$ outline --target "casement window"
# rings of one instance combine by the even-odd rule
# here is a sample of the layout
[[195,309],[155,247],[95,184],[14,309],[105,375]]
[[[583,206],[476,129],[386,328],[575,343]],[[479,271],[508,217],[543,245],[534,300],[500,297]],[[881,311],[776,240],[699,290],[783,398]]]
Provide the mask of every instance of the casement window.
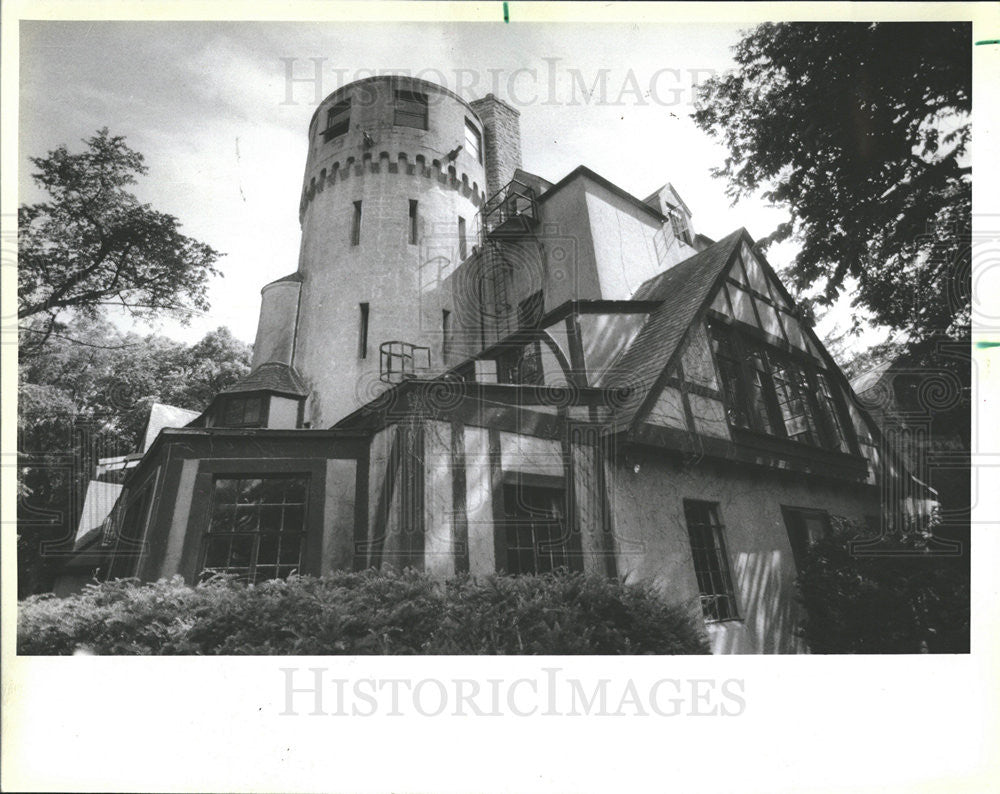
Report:
[[466,222],[464,218],[460,216],[458,219],[458,230],[459,258],[464,261],[468,256],[466,230]]
[[154,488],[150,485],[145,487],[141,493],[130,499],[125,492],[123,502],[126,506],[123,511],[113,516],[110,531],[115,547],[107,577],[109,580],[134,577],[137,573]]
[[409,244],[417,244],[418,240],[418,200],[409,200],[408,231],[408,240]]
[[326,117],[326,126],[322,133],[324,142],[328,142],[342,135],[346,134],[349,128],[351,100],[346,99],[337,103],[328,109]]
[[358,349],[358,357],[361,359],[366,359],[368,350],[369,320],[369,303],[365,302],[359,304],[359,326]]
[[362,203],[360,200],[353,202],[353,209],[350,240],[351,247],[360,245],[360,239],[362,216]]
[[210,524],[205,537],[203,559],[203,576],[216,573],[235,574],[249,582],[285,577],[300,569],[305,527],[308,478],[303,476],[220,477],[214,480]]
[[688,221],[686,216],[680,209],[668,204],[668,215],[675,238],[684,242],[689,245],[692,245],[692,238]]
[[538,339],[527,344],[508,347],[496,358],[497,374],[497,382],[504,384],[527,385],[544,385],[544,374],[541,356],[541,343]]
[[814,364],[774,347],[722,323],[712,322],[709,326],[712,348],[719,371],[728,420],[731,426],[838,451],[848,451],[843,421],[828,375]]
[[827,535],[830,530],[830,519],[827,512],[820,510],[805,508],[783,506],[782,510],[785,523],[797,568],[801,569],[806,553],[813,544]]
[[228,427],[260,427],[264,425],[266,416],[265,397],[259,395],[245,395],[225,397],[221,426]]
[[482,144],[482,135],[472,121],[467,118],[465,120],[465,149],[479,163],[483,163]]
[[519,483],[503,485],[504,520],[498,530],[501,534],[502,554],[497,555],[497,570],[512,574],[527,574],[551,572],[559,568],[582,570],[582,562],[578,553],[573,555],[564,514],[565,491],[559,488],[532,486]]
[[718,504],[710,502],[684,499],[684,509],[702,608],[705,618],[710,621],[720,621],[738,619],[738,613],[725,540],[725,529],[719,517]]
[[395,93],[394,118],[394,125],[411,127],[424,130],[428,129],[428,101],[426,95],[398,89]]

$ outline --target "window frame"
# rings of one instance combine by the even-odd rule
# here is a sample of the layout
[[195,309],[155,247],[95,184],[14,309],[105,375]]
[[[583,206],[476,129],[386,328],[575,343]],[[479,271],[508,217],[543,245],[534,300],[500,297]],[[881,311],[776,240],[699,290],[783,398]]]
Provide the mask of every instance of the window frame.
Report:
[[415,245],[418,243],[419,203],[417,199],[409,199],[408,220],[408,244]]
[[[495,526],[496,572],[512,575],[547,573],[563,566],[571,572],[582,572],[583,562],[578,533],[572,532],[570,520],[571,506],[567,498],[567,490],[562,478],[535,476],[508,473],[508,477],[499,484],[501,507],[500,519]],[[532,556],[530,570],[523,570],[522,560],[529,552]],[[539,555],[548,546],[548,567],[539,564],[545,560]],[[526,533],[530,538],[530,546],[520,543]],[[543,525],[548,535],[542,538],[537,531]],[[552,535],[553,526],[557,527],[559,535]],[[510,564],[512,551],[516,561],[515,565]],[[546,501],[554,507],[548,508],[542,506]],[[516,544],[510,544],[512,533]],[[530,504],[537,496],[538,504]],[[545,518],[547,510],[553,511]]]
[[[208,496],[208,520],[203,534],[199,558],[198,578],[202,579],[216,573],[236,574],[240,579],[255,583],[278,578],[284,578],[294,572],[302,572],[308,548],[309,532],[309,505],[311,497],[311,475],[305,472],[232,473],[217,472],[210,475],[211,492]],[[239,501],[240,482],[248,480],[279,480],[300,481],[302,490],[301,500],[293,502],[251,502],[243,503]],[[233,529],[225,531],[213,530],[217,515],[219,489],[218,483],[225,480],[234,481],[237,497],[233,504]],[[239,532],[235,527],[237,509],[242,504],[254,505],[257,524],[257,529]],[[229,549],[226,566],[208,565],[210,551],[213,540],[229,538]],[[246,566],[232,566],[233,542],[237,538],[251,538],[249,558]],[[281,527],[276,531],[265,531],[260,529],[260,521],[263,511],[268,508],[281,511]],[[281,562],[282,540],[293,536],[297,539],[298,554],[295,563]],[[285,507],[300,508],[301,518],[300,528],[289,533],[284,529]],[[274,562],[260,563],[262,540],[266,537],[277,537]],[[274,569],[275,575],[264,579],[257,575],[260,567]],[[282,568],[289,569],[282,575],[278,570]]]
[[[429,104],[428,95],[407,89],[397,89],[393,93],[393,126],[403,126],[423,130],[428,130],[429,114]],[[401,108],[402,103],[412,103],[412,107],[421,106],[421,112]],[[418,120],[422,123],[411,123],[411,120]]]
[[800,518],[804,519],[821,517],[823,525],[822,532],[822,537],[828,537],[832,529],[832,521],[828,511],[817,508],[810,508],[797,506],[781,505],[782,515],[791,548],[797,572],[801,570],[805,555],[816,541],[810,538],[807,533],[803,538],[802,533],[805,524],[793,527],[793,522]]
[[[851,424],[847,417],[830,372],[809,354],[773,344],[766,332],[712,311],[705,326],[718,375],[729,425],[735,432],[747,431],[791,442],[804,448],[844,454],[858,454]],[[797,399],[805,408],[805,420],[812,439],[805,440],[791,436],[789,424],[797,415],[788,415],[783,411],[777,375],[779,371],[792,373],[790,402]],[[821,379],[828,387],[829,395],[820,395]],[[732,356],[718,352],[724,345],[730,348]],[[753,366],[751,359],[758,360],[762,366]],[[759,392],[759,403],[752,396]],[[747,417],[741,424],[739,416]]]
[[[218,427],[245,428],[260,428],[267,427],[269,416],[270,401],[268,393],[260,391],[242,392],[225,395],[222,403],[222,407],[215,424]],[[258,401],[259,405],[256,420],[247,421],[247,404],[253,400]],[[234,406],[243,402],[241,422],[230,422],[230,413]]]
[[362,204],[362,200],[357,200],[353,202],[352,219],[350,233],[350,247],[357,247],[360,245],[363,211]]
[[[483,164],[483,134],[471,119],[465,116],[465,135],[463,145],[465,151],[479,163]],[[473,135],[472,143],[475,144],[470,150],[470,131]]]
[[[718,502],[684,498],[683,510],[702,612],[707,623],[719,623],[742,620],[732,574],[732,566],[728,551],[725,534],[725,525],[721,518]],[[696,541],[695,528],[707,529],[712,542],[711,546]],[[717,564],[715,568],[699,566],[699,552],[710,555]],[[695,510],[705,510],[708,521],[691,521]],[[720,610],[720,603],[725,603],[725,608]]]
[[[328,143],[335,139],[343,136],[348,132],[350,127],[351,107],[351,99],[348,97],[336,103],[327,109],[326,118],[326,126],[321,132],[324,143]],[[346,117],[334,124],[333,121],[337,113],[339,107],[342,113],[346,107]]]
[[368,355],[370,323],[370,302],[361,302],[359,305],[359,325],[358,348],[358,359],[367,359]]

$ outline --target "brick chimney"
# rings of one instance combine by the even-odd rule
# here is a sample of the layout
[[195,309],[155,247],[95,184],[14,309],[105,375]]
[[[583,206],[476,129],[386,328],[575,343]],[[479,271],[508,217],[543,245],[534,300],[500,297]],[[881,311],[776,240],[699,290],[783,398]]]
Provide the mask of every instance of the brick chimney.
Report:
[[483,98],[470,103],[484,124],[485,138],[484,144],[485,164],[487,179],[487,195],[491,196],[513,179],[515,169],[521,167],[521,141],[518,110],[489,93]]

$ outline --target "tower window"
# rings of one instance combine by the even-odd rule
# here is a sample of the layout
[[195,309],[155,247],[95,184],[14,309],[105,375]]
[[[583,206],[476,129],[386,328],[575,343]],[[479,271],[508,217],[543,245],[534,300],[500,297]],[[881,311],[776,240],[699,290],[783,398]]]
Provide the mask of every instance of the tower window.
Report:
[[470,120],[466,117],[465,122],[465,148],[468,153],[475,158],[477,162],[483,163],[482,150],[482,136],[480,132]]
[[418,200],[409,200],[409,244],[416,244],[418,240]]
[[365,302],[359,304],[359,328],[358,357],[362,359],[367,358],[368,346],[369,316],[369,303]]
[[351,246],[357,246],[360,242],[360,237],[362,214],[362,201],[355,201],[353,204],[353,214],[351,230]]
[[449,354],[449,347],[451,327],[450,314],[451,314],[449,310],[442,310],[442,358],[446,359]]
[[458,220],[459,256],[462,261],[467,257],[468,253],[467,249],[466,226],[465,218],[459,217]]
[[717,503],[684,499],[684,509],[703,612],[706,619],[712,621],[735,620],[738,616],[724,534],[724,527],[719,519]]
[[409,91],[397,90],[395,93],[394,124],[398,126],[406,126],[426,130],[428,117],[428,101],[426,95]]
[[335,138],[345,134],[349,128],[350,112],[350,99],[340,101],[328,109],[326,119],[326,128],[322,131],[324,142],[329,142]]

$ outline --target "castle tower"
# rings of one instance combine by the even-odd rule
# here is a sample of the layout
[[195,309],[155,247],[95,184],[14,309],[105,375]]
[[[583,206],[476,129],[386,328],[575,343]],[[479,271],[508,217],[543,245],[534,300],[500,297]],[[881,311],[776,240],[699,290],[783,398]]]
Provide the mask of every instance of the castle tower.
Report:
[[[314,427],[328,426],[375,397],[400,370],[431,374],[444,370],[443,349],[453,299],[441,285],[478,241],[477,214],[486,197],[486,131],[480,117],[467,102],[445,88],[413,77],[383,76],[356,81],[335,91],[318,106],[309,126],[309,146],[300,207],[302,234],[298,272],[264,287],[253,366],[275,361],[292,365],[312,391],[303,418]],[[401,343],[388,348],[388,360],[379,348],[390,342]]]

